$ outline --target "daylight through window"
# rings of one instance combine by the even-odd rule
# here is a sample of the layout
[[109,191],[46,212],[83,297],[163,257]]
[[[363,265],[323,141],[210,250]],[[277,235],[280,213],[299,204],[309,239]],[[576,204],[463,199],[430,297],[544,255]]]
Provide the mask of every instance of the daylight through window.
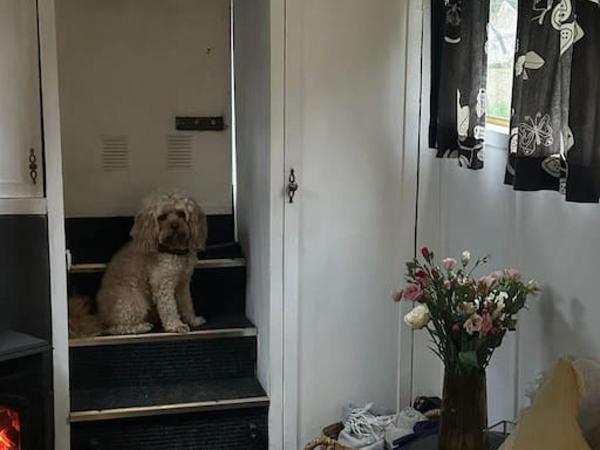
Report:
[[487,122],[491,124],[508,127],[510,118],[515,41],[517,21],[517,0],[491,0],[490,7],[490,20],[488,34],[488,69],[487,92]]

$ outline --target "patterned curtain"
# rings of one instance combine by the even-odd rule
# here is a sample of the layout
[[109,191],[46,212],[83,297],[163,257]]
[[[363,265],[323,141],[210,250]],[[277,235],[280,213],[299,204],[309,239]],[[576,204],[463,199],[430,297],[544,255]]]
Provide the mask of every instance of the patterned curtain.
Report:
[[437,157],[447,157],[458,158],[460,165],[473,169],[480,169],[484,166],[485,98],[487,63],[486,47],[489,16],[489,0],[432,0],[432,57],[431,114],[429,134],[429,144],[431,148],[437,148]]
[[600,195],[600,0],[520,0],[512,104],[510,148],[505,178],[505,182],[518,190],[555,190],[565,194],[568,201],[587,202],[599,202]]

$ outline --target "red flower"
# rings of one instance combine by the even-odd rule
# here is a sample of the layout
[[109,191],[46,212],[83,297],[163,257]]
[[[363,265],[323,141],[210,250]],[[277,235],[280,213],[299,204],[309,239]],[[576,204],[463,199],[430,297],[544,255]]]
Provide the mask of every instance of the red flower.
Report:
[[415,284],[412,284],[407,287],[406,288],[403,293],[403,297],[408,301],[418,301],[422,298],[423,292],[420,286]]
[[428,260],[431,255],[431,251],[427,248],[429,247],[422,247],[421,249],[421,253],[424,258]]
[[429,276],[423,269],[419,269],[415,271],[415,279],[421,284],[425,284],[430,281]]
[[461,328],[458,324],[454,324],[452,328],[452,332],[455,334],[461,333],[460,332]]

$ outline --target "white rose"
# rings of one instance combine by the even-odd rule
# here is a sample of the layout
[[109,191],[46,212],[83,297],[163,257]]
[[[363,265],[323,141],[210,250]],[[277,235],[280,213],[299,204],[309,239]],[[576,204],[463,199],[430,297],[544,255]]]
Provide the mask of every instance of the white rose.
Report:
[[505,298],[503,296],[499,296],[497,299],[496,305],[494,311],[492,315],[492,319],[497,319],[502,313],[505,307],[505,303],[504,302]]
[[467,265],[469,262],[471,258],[471,254],[468,250],[464,250],[466,251],[463,251],[461,257],[461,261],[463,265]]
[[404,318],[405,323],[413,329],[421,329],[425,327],[429,323],[430,319],[430,312],[428,307],[424,304],[417,304]]

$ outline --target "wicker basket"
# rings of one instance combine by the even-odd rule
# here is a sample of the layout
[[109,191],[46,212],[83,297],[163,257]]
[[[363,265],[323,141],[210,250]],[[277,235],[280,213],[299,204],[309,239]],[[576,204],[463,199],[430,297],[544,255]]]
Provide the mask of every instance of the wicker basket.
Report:
[[343,428],[343,423],[335,423],[324,428],[322,431],[323,436],[312,441],[305,446],[303,450],[313,450],[317,449],[324,450],[355,450],[350,448],[343,446],[336,442],[336,440]]

